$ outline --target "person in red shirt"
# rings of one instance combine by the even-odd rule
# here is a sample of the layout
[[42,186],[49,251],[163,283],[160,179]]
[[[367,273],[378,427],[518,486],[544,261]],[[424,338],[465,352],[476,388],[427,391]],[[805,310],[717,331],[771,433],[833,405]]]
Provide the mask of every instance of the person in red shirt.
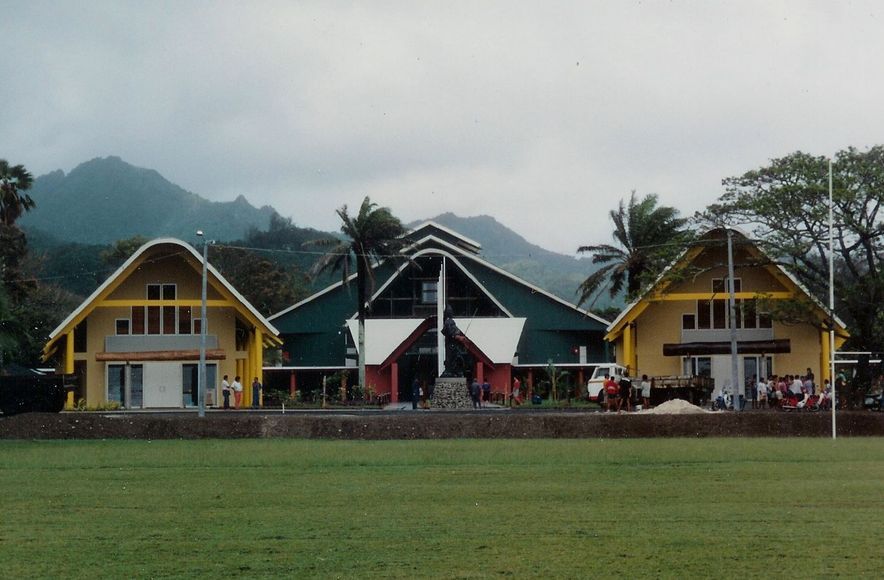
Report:
[[612,412],[617,406],[619,389],[619,385],[613,379],[610,375],[606,374],[605,379],[603,384],[604,386],[606,406],[607,411]]
[[521,394],[521,383],[517,376],[513,378],[512,396],[512,400],[515,404],[517,406],[521,405],[523,401]]

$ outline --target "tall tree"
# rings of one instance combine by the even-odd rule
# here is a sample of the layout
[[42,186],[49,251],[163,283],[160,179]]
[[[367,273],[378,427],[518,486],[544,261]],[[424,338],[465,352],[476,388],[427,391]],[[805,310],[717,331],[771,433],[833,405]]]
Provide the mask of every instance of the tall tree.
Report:
[[0,223],[11,227],[21,215],[35,206],[35,202],[26,192],[33,183],[33,176],[21,165],[11,166],[5,159],[0,159]]
[[657,205],[658,199],[655,194],[649,194],[639,200],[633,190],[627,203],[621,200],[617,210],[612,210],[609,215],[614,226],[612,235],[616,245],[605,244],[579,247],[577,253],[591,253],[593,264],[605,264],[583,281],[578,288],[579,298],[578,304],[597,298],[607,282],[610,296],[614,297],[626,288],[627,300],[638,296],[644,286],[651,281],[684,246],[690,240],[691,234],[686,228],[687,220],[679,217],[679,211],[671,207]]
[[216,267],[233,286],[260,312],[266,316],[280,311],[304,298],[309,294],[304,276],[295,265],[286,267],[263,257],[252,251],[237,247],[211,245],[209,249],[209,263]]
[[20,326],[12,316],[11,305],[4,288],[0,283],[0,372],[8,358],[8,354],[16,350],[18,343],[18,338],[20,331]]
[[400,259],[400,250],[404,247],[405,243],[402,237],[406,231],[400,220],[394,216],[388,208],[376,206],[367,196],[362,203],[358,214],[354,217],[349,216],[346,204],[336,211],[342,222],[340,230],[346,238],[345,240],[327,239],[311,241],[311,245],[330,246],[329,250],[316,262],[311,271],[314,276],[327,271],[335,272],[340,270],[345,284],[349,283],[352,265],[355,261],[356,272],[359,357],[359,385],[365,389],[365,318],[371,311],[370,299],[374,293],[375,283],[373,267],[385,259]]
[[[771,161],[769,165],[723,181],[725,193],[719,200],[697,216],[700,222],[715,224],[748,224],[757,243],[775,260],[786,267],[814,294],[828,305],[829,247],[828,158],[799,152]],[[880,208],[884,200],[884,146],[875,146],[864,152],[852,147],[837,153],[833,160],[833,196],[836,311],[844,318],[851,334],[849,349],[884,351],[884,312],[880,306],[884,301],[884,271],[881,266],[884,255],[884,223]]]

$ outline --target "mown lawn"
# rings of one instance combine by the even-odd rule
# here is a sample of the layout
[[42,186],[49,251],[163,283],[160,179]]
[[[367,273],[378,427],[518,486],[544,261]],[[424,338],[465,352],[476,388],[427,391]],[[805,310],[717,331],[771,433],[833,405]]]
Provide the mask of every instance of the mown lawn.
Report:
[[884,565],[884,442],[880,439],[657,439],[649,440],[542,440],[336,441],[279,440],[0,442],[0,483],[4,496],[0,525],[0,577],[430,577],[461,578],[507,576],[520,577],[879,577]]

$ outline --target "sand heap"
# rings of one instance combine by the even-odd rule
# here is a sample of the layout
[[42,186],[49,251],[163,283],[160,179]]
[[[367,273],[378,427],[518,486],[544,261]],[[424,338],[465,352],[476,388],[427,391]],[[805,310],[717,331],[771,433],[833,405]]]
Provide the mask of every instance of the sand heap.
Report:
[[665,402],[651,409],[640,412],[651,414],[701,414],[710,412],[681,399],[674,399]]

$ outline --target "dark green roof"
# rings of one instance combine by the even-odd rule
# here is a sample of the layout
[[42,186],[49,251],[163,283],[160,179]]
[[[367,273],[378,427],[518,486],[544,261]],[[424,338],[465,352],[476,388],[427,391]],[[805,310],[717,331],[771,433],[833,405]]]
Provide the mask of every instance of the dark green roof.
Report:
[[[461,269],[478,284],[478,290],[489,295],[505,312],[499,310],[499,314],[526,319],[518,354],[520,364],[544,364],[550,359],[558,363],[578,363],[578,355],[573,351],[575,347],[587,346],[589,362],[599,362],[608,358],[603,338],[608,322],[510,274],[485,261],[474,252],[464,248],[465,242],[454,233],[426,224],[416,230],[419,234],[410,255],[445,255],[453,259],[448,267]],[[356,284],[346,286],[340,282],[269,318],[280,332],[290,357],[290,366],[336,366],[344,364],[346,349],[345,321],[353,316],[356,310]],[[386,289],[393,280],[403,275],[396,266],[388,262],[374,268],[377,289]]]

